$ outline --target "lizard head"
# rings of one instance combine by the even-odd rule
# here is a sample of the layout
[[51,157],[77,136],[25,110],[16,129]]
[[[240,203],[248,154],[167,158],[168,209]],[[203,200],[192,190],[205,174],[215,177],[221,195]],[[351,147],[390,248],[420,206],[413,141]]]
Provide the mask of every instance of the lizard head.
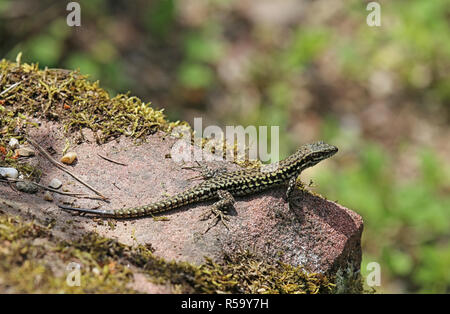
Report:
[[309,153],[317,156],[324,156],[324,158],[328,158],[334,155],[338,150],[339,149],[335,146],[327,144],[322,141],[318,142],[317,142],[310,144],[306,144],[306,148],[311,152]]
[[301,168],[304,169],[313,166],[321,161],[330,157],[337,153],[338,148],[332,145],[327,144],[321,141],[314,143],[305,145],[299,148],[297,152],[298,155],[301,156],[302,163]]

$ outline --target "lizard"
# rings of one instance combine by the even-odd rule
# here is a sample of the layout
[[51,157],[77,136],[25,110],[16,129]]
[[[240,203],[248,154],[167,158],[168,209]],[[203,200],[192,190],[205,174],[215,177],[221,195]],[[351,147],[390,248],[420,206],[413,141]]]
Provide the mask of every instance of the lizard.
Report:
[[213,200],[218,200],[213,205],[212,212],[219,216],[219,213],[233,205],[235,201],[233,196],[242,196],[254,194],[272,188],[287,184],[286,196],[289,203],[291,196],[301,172],[334,155],[338,151],[338,147],[321,142],[307,144],[302,146],[293,154],[278,163],[271,172],[253,168],[240,170],[231,172],[221,172],[211,176],[210,178],[190,188],[175,195],[159,201],[145,205],[136,207],[111,210],[76,208],[59,204],[58,206],[63,209],[80,213],[88,214],[98,217],[105,217],[118,219],[125,218],[136,218],[148,216],[165,212],[187,205]]

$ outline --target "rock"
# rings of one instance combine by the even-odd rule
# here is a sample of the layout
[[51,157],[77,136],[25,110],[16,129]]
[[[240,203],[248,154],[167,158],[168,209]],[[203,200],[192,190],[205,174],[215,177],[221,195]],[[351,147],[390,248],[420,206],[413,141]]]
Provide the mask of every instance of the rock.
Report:
[[77,154],[74,152],[69,152],[62,157],[60,161],[63,163],[70,165],[71,164],[77,159]]
[[31,182],[27,181],[19,181],[21,182],[16,182],[16,187],[19,191],[32,194],[36,193],[38,190],[38,186],[37,186]]
[[24,157],[31,157],[35,155],[35,151],[33,149],[26,147],[22,147],[18,149],[17,148],[16,152],[19,156]]
[[8,144],[10,148],[14,150],[19,147],[19,141],[15,138],[11,138],[9,144]]
[[58,189],[62,186],[62,182],[59,179],[55,178],[53,179],[52,179],[48,186],[54,189]]
[[18,171],[14,168],[2,167],[0,167],[0,176],[4,178],[8,178],[17,179],[19,175]]
[[[361,256],[360,242],[363,225],[361,217],[355,213],[335,203],[301,190],[295,192],[298,201],[290,209],[285,199],[286,188],[282,187],[254,195],[245,197],[236,197],[235,209],[227,222],[229,229],[220,223],[205,234],[204,232],[212,222],[199,219],[204,211],[211,208],[212,202],[200,203],[160,214],[171,221],[164,222],[148,217],[126,221],[116,220],[114,230],[100,227],[87,217],[81,219],[86,230],[94,230],[107,237],[113,237],[126,244],[133,245],[129,234],[135,234],[137,243],[144,245],[151,244],[155,249],[155,254],[168,260],[186,261],[196,264],[202,264],[206,255],[219,263],[224,256],[240,250],[249,250],[265,260],[280,261],[296,266],[302,265],[312,272],[331,273],[351,267],[356,270],[360,268]],[[165,157],[171,152],[175,139],[161,138],[156,135],[147,139],[146,143],[136,146],[132,139],[121,138],[120,143],[112,142],[99,147],[92,143],[83,143],[77,147],[77,152],[85,156],[92,156],[101,151],[118,151],[116,159],[127,160],[128,167],[121,167],[98,158],[85,158],[77,164],[77,172],[89,178],[89,183],[100,188],[112,201],[108,204],[102,204],[101,209],[108,210],[119,208],[139,206],[163,199],[166,194],[174,195],[198,183],[189,179],[197,174],[190,171],[182,170],[180,165]],[[98,203],[87,199],[79,199],[76,207],[98,208]],[[226,166],[230,171],[239,169],[238,165],[222,162],[218,166]],[[70,217],[71,213],[61,213]]]
[[44,194],[44,198],[45,200],[50,202],[53,201],[53,197],[51,193],[48,191],[47,190]]
[[[42,196],[12,193],[8,185],[0,185],[0,196],[6,194],[10,200],[29,204],[23,215],[30,213],[43,220],[50,217],[55,219],[54,230],[65,230],[60,233],[68,237],[82,236],[93,231],[104,237],[111,238],[128,245],[141,245],[154,247],[154,254],[167,260],[184,261],[198,265],[205,262],[204,256],[208,256],[215,262],[223,262],[224,256],[244,250],[249,250],[264,260],[305,266],[308,271],[330,274],[334,274],[350,269],[359,271],[361,260],[361,236],[363,228],[362,218],[353,211],[319,196],[299,190],[294,192],[295,202],[290,209],[285,199],[286,189],[282,187],[246,197],[236,197],[236,202],[227,222],[229,229],[220,223],[205,233],[211,221],[200,220],[203,212],[210,209],[213,201],[190,205],[154,216],[157,218],[167,217],[168,222],[148,217],[138,219],[110,220],[111,224],[99,225],[98,220],[88,216],[78,216],[75,221],[72,213],[59,210],[56,206],[42,200]],[[163,199],[166,194],[174,195],[202,181],[190,180],[198,174],[190,170],[182,169],[182,165],[167,157],[177,140],[160,131],[150,136],[140,145],[135,145],[134,139],[122,136],[119,141],[113,141],[100,145],[93,142],[84,142],[76,146],[77,153],[84,157],[77,162],[77,174],[109,198],[109,203],[88,199],[76,199],[54,194],[54,203],[71,202],[75,207],[92,208],[108,210],[145,205]],[[58,123],[43,122],[42,127],[30,130],[30,137],[39,138],[42,146],[65,147],[64,136]],[[115,160],[126,160],[128,167],[122,167],[95,156],[110,151]],[[41,169],[42,173],[54,173],[54,165],[42,162]],[[84,193],[86,188],[75,182],[70,188],[71,192]],[[217,166],[226,166],[229,171],[240,169],[237,165],[222,162]],[[69,182],[71,178],[65,174],[58,174],[60,181]],[[2,210],[13,211],[5,205]],[[74,221],[69,226],[65,221]]]

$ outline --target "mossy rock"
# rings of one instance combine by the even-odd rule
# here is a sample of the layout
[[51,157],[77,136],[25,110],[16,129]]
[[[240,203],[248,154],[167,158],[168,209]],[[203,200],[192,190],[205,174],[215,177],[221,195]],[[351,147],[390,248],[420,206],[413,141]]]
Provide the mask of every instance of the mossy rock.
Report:
[[[247,252],[238,252],[233,256],[226,256],[220,264],[208,259],[200,266],[182,262],[169,262],[153,255],[151,249],[142,245],[133,247],[90,233],[79,239],[63,241],[52,236],[52,227],[1,214],[0,221],[0,291],[6,292],[45,293],[136,293],[131,284],[134,272],[144,274],[148,280],[157,284],[170,284],[172,291],[194,293],[336,293],[335,277],[328,277],[322,274],[308,273],[303,268],[281,263],[268,263]],[[23,143],[26,139],[28,128],[39,127],[39,121],[50,120],[59,122],[68,134],[79,133],[81,140],[83,127],[93,130],[97,143],[101,144],[123,135],[133,137],[138,141],[158,131],[170,132],[174,127],[181,125],[189,126],[184,122],[171,122],[167,120],[162,110],[156,110],[136,97],[123,94],[112,97],[95,82],[90,81],[78,72],[56,69],[39,69],[38,64],[22,64],[19,57],[16,62],[0,60],[0,166],[12,166],[31,178],[40,176],[39,169],[17,159],[12,150],[8,148],[8,142],[13,137]],[[82,262],[81,276],[82,286],[67,285],[65,270],[71,261]]]

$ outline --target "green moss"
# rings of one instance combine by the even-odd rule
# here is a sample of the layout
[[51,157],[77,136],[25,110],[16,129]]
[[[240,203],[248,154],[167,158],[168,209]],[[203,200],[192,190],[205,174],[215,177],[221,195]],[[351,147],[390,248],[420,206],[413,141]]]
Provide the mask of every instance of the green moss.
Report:
[[103,89],[99,87],[99,82],[92,82],[78,72],[55,69],[48,69],[40,70],[36,64],[27,64],[13,63],[3,59],[0,63],[0,84],[3,90],[14,84],[19,84],[2,95],[2,107],[8,117],[1,125],[3,134],[23,137],[23,129],[14,131],[13,127],[17,126],[19,117],[28,122],[31,117],[59,121],[63,123],[66,131],[74,131],[86,127],[95,132],[97,141],[103,143],[121,135],[125,135],[140,138],[146,135],[152,134],[158,130],[170,130],[181,122],[168,122],[162,110],[156,110],[150,107],[150,103],[144,103],[139,98],[121,94],[112,97]]
[[240,252],[232,256],[226,257],[222,263],[218,264],[207,258],[204,264],[197,266],[188,263],[178,262],[168,262],[163,259],[156,257],[146,248],[138,247],[139,254],[134,256],[134,262],[142,268],[156,284],[169,282],[177,287],[180,292],[189,293],[268,293],[272,294],[287,293],[332,293],[335,285],[324,275],[312,273],[308,273],[301,268],[282,263],[270,264],[258,258],[247,252]]
[[301,267],[297,267],[279,262],[275,264],[268,263],[254,256],[248,252],[241,252],[232,257],[227,257],[224,263],[220,265],[208,260],[201,268],[202,274],[199,279],[204,283],[202,289],[206,292],[231,292],[240,293],[299,294],[310,293],[308,294],[327,293],[332,293],[334,290],[334,284],[325,275],[316,273],[308,273]]
[[[62,242],[53,238],[48,227],[43,227],[33,222],[25,222],[19,218],[15,218],[0,214],[0,291],[11,293],[105,293],[129,293],[134,291],[126,286],[132,280],[131,271],[117,260],[122,250],[116,245],[112,245],[106,240],[101,241],[91,235],[82,240],[80,245],[79,241],[69,242]],[[80,269],[80,286],[67,285],[68,266],[72,262],[84,265]]]

